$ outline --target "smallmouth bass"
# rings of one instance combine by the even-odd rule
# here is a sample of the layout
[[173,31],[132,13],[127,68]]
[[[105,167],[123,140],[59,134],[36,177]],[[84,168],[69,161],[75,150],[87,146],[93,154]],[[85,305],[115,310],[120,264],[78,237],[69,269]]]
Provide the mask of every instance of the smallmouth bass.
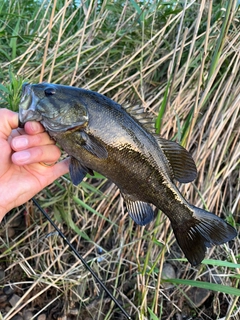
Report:
[[154,214],[151,204],[164,212],[170,220],[177,241],[189,262],[193,265],[199,264],[204,258],[207,247],[222,244],[233,239],[237,234],[236,230],[230,225],[214,214],[194,206],[188,203],[175,185],[174,180],[184,183],[193,181],[197,175],[196,166],[191,156],[185,149],[175,142],[164,139],[152,133],[148,121],[142,115],[140,109],[135,107],[126,109],[112,100],[96,92],[74,87],[45,83],[39,84],[24,84],[22,97],[19,107],[19,118],[21,125],[31,120],[40,121],[49,134],[71,157],[69,171],[72,182],[76,185],[80,183],[87,173],[91,174],[96,171],[108,178],[118,186],[124,199],[130,217],[139,225],[146,225],[154,219]]

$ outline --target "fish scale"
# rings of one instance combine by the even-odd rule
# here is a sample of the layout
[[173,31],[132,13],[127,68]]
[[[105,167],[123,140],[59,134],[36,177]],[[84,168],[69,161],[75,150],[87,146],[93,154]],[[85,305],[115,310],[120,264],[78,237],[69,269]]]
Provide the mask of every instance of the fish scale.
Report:
[[48,133],[71,157],[69,170],[72,181],[76,186],[80,183],[87,173],[91,174],[96,171],[105,176],[117,185],[124,199],[130,217],[139,225],[145,225],[151,222],[155,217],[152,205],[163,211],[169,218],[178,243],[191,265],[197,265],[204,259],[206,248],[215,245],[219,245],[231,240],[238,234],[231,225],[212,213],[189,204],[179,191],[174,182],[176,180],[182,183],[192,182],[197,177],[197,169],[191,156],[183,147],[176,143],[155,135],[150,128],[149,120],[140,108],[128,106],[126,110],[114,101],[96,92],[74,87],[45,83],[39,84],[24,84],[23,93],[19,108],[19,119],[22,124],[32,120],[40,121]]

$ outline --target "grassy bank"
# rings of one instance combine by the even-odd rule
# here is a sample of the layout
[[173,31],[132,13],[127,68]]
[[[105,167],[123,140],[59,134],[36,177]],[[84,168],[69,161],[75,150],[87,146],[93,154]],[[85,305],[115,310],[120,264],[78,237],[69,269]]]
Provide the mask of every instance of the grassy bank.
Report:
[[[141,104],[156,120],[156,132],[165,138],[176,140],[191,152],[198,168],[198,177],[194,183],[179,186],[182,193],[192,204],[214,212],[239,229],[240,217],[239,159],[240,155],[239,133],[240,83],[240,12],[237,8],[237,1],[126,1],[85,1],[78,5],[72,1],[4,1],[0,2],[0,106],[17,111],[22,82],[27,81],[35,83],[44,81],[81,87],[99,92],[122,104]],[[163,213],[159,212],[156,220],[144,228],[136,226],[126,213],[126,209],[116,186],[97,173],[94,177],[89,177],[77,187],[72,186],[68,175],[64,176],[37,195],[39,201],[74,245],[134,319],[239,319],[240,303],[239,277],[240,273],[239,238],[223,246],[210,249],[203,264],[198,267],[191,267],[185,260],[175,240],[169,221]],[[37,320],[40,313],[45,313],[49,319],[110,319],[124,319],[122,315],[116,308],[58,236],[44,237],[53,230],[30,202],[10,212],[1,226],[0,267],[5,273],[0,285],[13,284],[14,291],[21,299],[18,305],[0,309],[4,319],[9,319],[25,310],[31,310]],[[172,271],[169,277],[173,280],[166,280],[166,273]]]

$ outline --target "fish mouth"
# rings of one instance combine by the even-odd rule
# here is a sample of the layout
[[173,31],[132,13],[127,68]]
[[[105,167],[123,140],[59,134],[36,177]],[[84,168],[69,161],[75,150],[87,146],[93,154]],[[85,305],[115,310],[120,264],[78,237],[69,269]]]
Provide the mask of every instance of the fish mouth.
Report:
[[23,127],[26,122],[29,121],[40,121],[42,120],[42,116],[36,109],[37,103],[38,105],[39,100],[34,93],[32,87],[32,85],[24,82],[22,90],[22,95],[19,106],[19,127]]
[[[56,132],[62,132],[73,129],[83,129],[87,126],[89,118],[87,110],[82,108],[82,113],[79,109],[79,114],[76,118],[75,110],[73,107],[73,114],[71,111],[71,105],[65,108],[60,108],[59,103],[60,100],[56,99],[56,101],[50,101],[45,97],[43,93],[46,89],[43,85],[39,87],[33,84],[24,83],[22,89],[22,95],[19,106],[19,127],[24,127],[24,124],[28,121],[36,121],[40,122],[47,131]],[[45,86],[47,87],[47,83]]]

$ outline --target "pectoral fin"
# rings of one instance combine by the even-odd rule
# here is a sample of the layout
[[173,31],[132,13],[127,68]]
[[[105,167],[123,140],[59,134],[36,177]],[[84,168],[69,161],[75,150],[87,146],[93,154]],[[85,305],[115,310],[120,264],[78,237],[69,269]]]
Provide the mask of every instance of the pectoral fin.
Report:
[[95,138],[92,136],[91,136],[84,132],[81,132],[81,146],[94,155],[101,159],[104,159],[108,157],[108,153],[104,146]]
[[152,207],[148,203],[140,201],[134,201],[127,199],[123,194],[127,208],[128,212],[130,216],[134,221],[136,223],[139,225],[143,226],[151,222],[154,218],[154,213]]
[[190,154],[187,150],[177,143],[173,141],[168,140],[158,137],[160,136],[155,136],[156,139],[158,143],[165,155],[169,162],[170,166],[172,169],[174,178],[180,182],[185,183],[193,181],[197,176],[197,171],[195,163]]
[[73,157],[71,157],[70,162],[69,170],[71,179],[74,185],[78,185],[83,179],[86,175],[88,172],[90,175],[94,175],[93,171],[90,169],[83,166],[78,160]]

